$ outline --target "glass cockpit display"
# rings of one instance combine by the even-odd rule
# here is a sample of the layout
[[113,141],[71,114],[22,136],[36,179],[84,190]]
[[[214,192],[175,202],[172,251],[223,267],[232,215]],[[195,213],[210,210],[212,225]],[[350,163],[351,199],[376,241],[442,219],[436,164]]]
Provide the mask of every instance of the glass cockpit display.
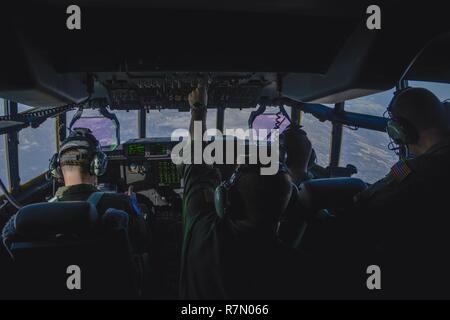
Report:
[[144,157],[145,155],[145,145],[141,144],[128,144],[127,147],[127,154],[130,156],[135,156]]
[[158,185],[169,186],[179,186],[180,184],[180,179],[176,165],[170,160],[165,160],[161,161],[157,161],[155,164],[154,169],[159,181]]
[[127,183],[135,181],[144,181],[154,187],[161,186],[166,186],[174,188],[181,188],[181,180],[177,166],[173,163],[170,155],[173,147],[177,142],[173,142],[169,139],[161,138],[144,138],[130,140],[119,147],[121,154],[114,157],[114,160],[119,161],[125,168],[125,175]]
[[124,156],[131,158],[151,158],[170,157],[170,150],[169,146],[167,146],[165,142],[157,141],[152,141],[148,139],[136,139],[129,141],[124,144]]

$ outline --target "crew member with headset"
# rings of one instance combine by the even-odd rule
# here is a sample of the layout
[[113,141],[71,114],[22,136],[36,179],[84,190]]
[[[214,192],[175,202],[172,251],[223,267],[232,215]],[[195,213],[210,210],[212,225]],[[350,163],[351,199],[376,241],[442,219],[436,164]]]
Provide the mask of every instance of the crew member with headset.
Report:
[[[147,225],[143,217],[132,202],[129,196],[124,194],[100,192],[96,187],[97,181],[97,177],[102,175],[106,172],[107,164],[107,157],[101,150],[99,142],[89,129],[85,128],[75,128],[69,135],[67,139],[62,142],[60,150],[52,157],[49,167],[49,171],[53,177],[64,181],[64,186],[57,189],[55,197],[49,201],[89,201],[95,205],[99,214],[103,215],[108,208],[118,209],[128,213],[128,231],[132,248],[136,253],[143,252],[147,249],[148,243],[148,232]],[[5,226],[3,230],[3,240],[6,246],[21,235],[16,234],[14,224],[15,214]]]
[[[448,208],[449,204],[450,158],[450,144],[449,125],[443,105],[434,94],[424,88],[407,88],[396,92],[388,108],[390,118],[387,125],[387,131],[390,137],[396,144],[406,147],[409,156],[396,163],[385,177],[355,197],[356,213],[352,230],[356,233],[354,241],[360,244],[359,252],[366,266],[373,264],[379,265],[381,269],[381,289],[370,293],[385,298],[450,298],[450,258],[447,253],[450,240],[450,216]],[[361,288],[369,293],[362,283]]]
[[[181,167],[185,185],[183,197],[183,221],[184,237],[182,251],[180,294],[181,299],[262,299],[299,298],[302,293],[300,276],[304,275],[299,266],[300,262],[295,252],[277,240],[277,226],[290,201],[293,188],[293,182],[288,169],[281,163],[279,172],[274,175],[261,175],[259,165],[239,165],[231,177],[223,182],[217,168],[204,164],[188,164]],[[192,130],[194,121],[201,121],[203,130],[206,130],[207,96],[206,88],[200,86],[189,95],[189,102],[191,106],[191,137],[194,137]],[[296,170],[296,179],[303,179],[302,169]],[[311,155],[309,150],[306,159]],[[290,157],[293,162],[296,157]]]

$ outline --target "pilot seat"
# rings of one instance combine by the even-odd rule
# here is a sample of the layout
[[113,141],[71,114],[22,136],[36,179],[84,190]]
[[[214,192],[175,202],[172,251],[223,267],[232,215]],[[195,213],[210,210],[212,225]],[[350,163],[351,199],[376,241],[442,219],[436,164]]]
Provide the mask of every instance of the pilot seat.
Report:
[[13,288],[10,296],[17,296],[22,298],[43,299],[49,298],[64,299],[94,299],[135,298],[138,294],[136,280],[136,272],[133,264],[127,229],[128,217],[124,212],[110,208],[101,218],[94,207],[90,202],[77,201],[72,202],[37,203],[25,206],[18,211],[15,220],[15,224],[17,236],[10,246],[10,252],[14,262]]

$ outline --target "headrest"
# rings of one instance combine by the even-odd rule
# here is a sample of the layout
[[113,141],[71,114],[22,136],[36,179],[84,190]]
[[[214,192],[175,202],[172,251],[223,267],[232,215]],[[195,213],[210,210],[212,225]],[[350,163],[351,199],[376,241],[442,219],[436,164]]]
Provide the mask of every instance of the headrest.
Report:
[[15,218],[15,226],[17,234],[21,237],[29,239],[51,236],[58,234],[85,234],[92,230],[98,220],[98,215],[94,206],[87,202],[79,201],[67,202],[39,203],[24,206],[19,210]]
[[328,179],[319,179],[306,181],[301,184],[299,188],[299,197],[302,204],[306,207],[312,209],[331,209],[344,208],[352,205],[354,196],[358,193],[366,189],[367,185],[360,179],[354,178],[332,178]]

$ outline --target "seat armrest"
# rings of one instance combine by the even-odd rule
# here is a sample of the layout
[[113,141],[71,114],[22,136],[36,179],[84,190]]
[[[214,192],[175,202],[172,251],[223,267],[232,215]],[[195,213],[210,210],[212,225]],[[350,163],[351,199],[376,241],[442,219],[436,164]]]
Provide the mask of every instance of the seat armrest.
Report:
[[303,206],[313,210],[328,209],[336,209],[345,208],[353,205],[353,197],[367,188],[367,186],[361,179],[355,178],[331,178],[327,179],[316,179],[303,182],[299,187],[299,198]]

